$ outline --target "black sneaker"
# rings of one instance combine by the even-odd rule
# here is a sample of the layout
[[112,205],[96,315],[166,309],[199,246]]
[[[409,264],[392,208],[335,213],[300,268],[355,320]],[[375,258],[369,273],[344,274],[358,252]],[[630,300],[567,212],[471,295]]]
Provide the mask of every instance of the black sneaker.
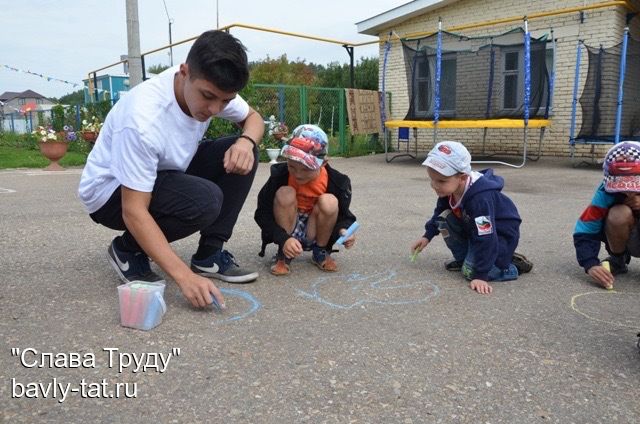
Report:
[[457,272],[462,270],[462,268],[464,261],[458,261],[454,259],[451,260],[445,263],[445,269],[449,271],[453,271]]
[[627,261],[626,255],[622,256],[613,256],[613,255],[606,258],[603,262],[608,262],[611,274],[615,275],[624,274],[628,272]]
[[144,252],[138,252],[134,253],[121,251],[116,248],[114,238],[108,249],[108,258],[110,263],[116,271],[120,279],[124,283],[128,283],[132,281],[157,282],[165,282],[165,280],[151,270],[148,257]]
[[191,269],[195,272],[201,275],[218,279],[230,283],[242,284],[251,282],[257,279],[259,275],[258,272],[244,269],[237,264],[233,255],[226,250],[220,250],[207,258],[199,260],[192,257],[191,262]]
[[533,267],[533,263],[527,259],[524,255],[514,252],[512,259],[512,263],[517,269],[520,276],[524,273],[527,273],[531,271]]

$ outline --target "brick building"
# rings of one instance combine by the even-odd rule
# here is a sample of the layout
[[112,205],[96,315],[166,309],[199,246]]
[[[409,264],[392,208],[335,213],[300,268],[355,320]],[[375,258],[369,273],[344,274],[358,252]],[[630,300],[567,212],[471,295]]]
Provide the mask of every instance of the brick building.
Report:
[[[556,40],[555,53],[550,56],[555,70],[555,78],[550,118],[552,122],[545,135],[541,154],[550,156],[567,157],[570,152],[569,141],[577,42],[580,38],[586,45],[610,47],[622,41],[625,26],[629,26],[631,37],[640,38],[640,19],[630,19],[639,10],[640,1],[565,0],[561,2],[545,0],[416,0],[357,23],[358,33],[378,36],[380,40],[380,74],[382,79],[383,72],[384,42],[390,40],[391,46],[388,55],[385,77],[385,89],[392,97],[391,119],[402,121],[409,107],[407,77],[400,38],[413,37],[436,32],[440,18],[444,30],[468,36],[481,36],[503,33],[522,26],[526,15],[532,37],[539,37],[546,34]],[[521,154],[523,130],[512,129],[490,129],[486,149],[498,153]],[[438,140],[449,139],[458,140],[465,143],[473,154],[481,149],[482,129],[438,129]],[[433,142],[433,129],[418,130],[419,150],[423,152],[429,149]],[[537,142],[537,130],[530,129],[529,146]],[[591,149],[587,146],[578,146],[576,155],[587,155]],[[581,71],[578,85],[580,94],[586,78],[586,71]],[[603,153],[608,146],[596,146],[597,154]],[[578,106],[577,121],[579,127],[581,120],[581,110]],[[392,138],[396,138],[397,132],[391,130]],[[626,98],[627,102],[638,100]]]

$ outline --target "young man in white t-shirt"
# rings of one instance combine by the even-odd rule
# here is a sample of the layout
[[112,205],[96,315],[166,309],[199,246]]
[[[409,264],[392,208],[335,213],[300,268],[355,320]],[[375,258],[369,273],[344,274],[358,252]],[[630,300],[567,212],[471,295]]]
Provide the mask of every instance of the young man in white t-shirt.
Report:
[[[93,220],[109,228],[125,232],[113,240],[108,250],[108,258],[122,281],[159,281],[163,279],[150,270],[149,257],[174,279],[187,299],[195,306],[204,307],[212,302],[212,294],[221,305],[224,301],[219,289],[203,274],[231,283],[247,283],[255,280],[259,273],[242,269],[228,251],[222,249],[223,243],[229,239],[254,178],[257,167],[257,145],[264,132],[264,119],[237,94],[247,83],[249,76],[248,63],[244,46],[234,37],[224,31],[207,31],[198,38],[190,50],[185,63],[169,69],[132,89],[116,103],[108,115],[82,174],[78,194]],[[201,141],[212,118],[221,118],[236,123],[243,132],[239,135]],[[197,232],[201,234],[198,249],[191,259],[191,267],[184,263],[171,248],[169,243]]]

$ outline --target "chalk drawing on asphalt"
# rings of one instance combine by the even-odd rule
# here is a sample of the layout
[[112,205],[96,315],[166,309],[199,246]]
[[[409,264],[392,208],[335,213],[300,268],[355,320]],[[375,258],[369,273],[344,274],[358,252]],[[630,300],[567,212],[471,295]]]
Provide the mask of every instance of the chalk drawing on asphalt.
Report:
[[219,324],[227,323],[241,320],[256,313],[261,307],[261,303],[252,295],[242,290],[226,288],[220,288],[220,290],[225,297],[225,302],[227,306],[227,310],[221,311],[214,308],[214,313],[218,319],[214,320],[214,323]]
[[[571,299],[570,304],[571,309],[575,312],[590,320],[615,326],[629,328],[637,330],[639,325],[640,319],[640,315],[630,316],[625,311],[637,311],[637,306],[639,298],[638,293],[630,292],[620,292],[613,290],[599,290],[574,295]],[[597,297],[601,299],[607,298],[610,302],[606,303],[598,302],[597,307],[592,310],[587,311],[586,307],[580,308],[578,305],[580,299],[584,305],[586,298],[588,297],[592,298]],[[608,313],[621,315],[625,312],[625,316],[616,321],[596,316],[600,313],[604,314]],[[625,307],[625,303],[629,303],[629,307]]]
[[330,307],[340,309],[349,309],[363,306],[367,304],[388,305],[405,305],[421,303],[440,295],[440,288],[435,284],[422,280],[408,282],[399,277],[396,271],[391,270],[372,274],[363,274],[355,273],[344,276],[328,276],[319,278],[312,283],[309,290],[298,290],[298,294],[308,299],[313,300]]

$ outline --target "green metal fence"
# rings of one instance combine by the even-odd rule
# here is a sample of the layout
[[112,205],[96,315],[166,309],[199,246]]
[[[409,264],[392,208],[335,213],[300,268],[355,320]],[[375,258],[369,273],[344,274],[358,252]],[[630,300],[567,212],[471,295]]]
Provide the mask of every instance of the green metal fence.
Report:
[[374,151],[378,152],[382,151],[382,146],[378,139],[377,134],[366,136],[353,136],[349,135],[348,120],[346,107],[345,92],[343,88],[262,84],[254,84],[248,102],[266,119],[272,115],[279,121],[284,123],[291,129],[303,123],[308,123],[320,126],[330,138],[329,155],[349,156],[355,154]]
[[303,123],[309,123],[318,125],[326,132],[330,139],[329,154],[341,154],[345,152],[347,120],[343,89],[302,86],[259,84],[254,84],[253,98],[248,101],[265,119],[272,115],[279,121],[284,123],[291,129]]
[[[333,88],[309,86],[260,84],[253,84],[242,91],[242,95],[252,107],[256,109],[266,120],[272,115],[280,122],[285,123],[291,130],[300,124],[309,123],[318,125],[326,132],[330,139],[329,154],[335,156],[353,156],[384,151],[377,134],[367,135],[351,136],[349,131],[345,92],[344,88]],[[56,114],[50,111],[44,112],[31,112],[28,116],[14,117],[6,115],[0,117],[0,131],[18,132],[19,133],[30,132],[40,124],[55,121]],[[78,130],[81,126],[81,121],[95,115],[103,122],[111,106],[110,102],[104,102],[75,106],[65,106],[59,117],[64,120],[64,124],[71,125]],[[226,121],[214,120],[207,136],[214,137],[231,133],[236,129]],[[387,105],[390,105],[390,95],[387,99]]]

